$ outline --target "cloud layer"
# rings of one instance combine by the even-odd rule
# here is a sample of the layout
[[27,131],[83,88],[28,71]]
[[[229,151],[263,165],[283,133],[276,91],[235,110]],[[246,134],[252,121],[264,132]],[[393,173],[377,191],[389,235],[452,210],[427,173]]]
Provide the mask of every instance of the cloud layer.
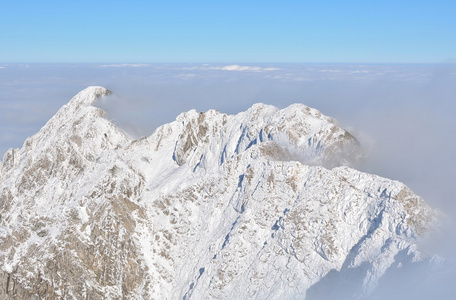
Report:
[[215,70],[234,71],[251,71],[255,72],[268,71],[273,71],[278,70],[278,68],[268,67],[265,68],[253,66],[249,66],[231,65],[227,65],[229,66],[217,67],[210,67],[209,69]]
[[[179,113],[195,108],[201,111],[213,109],[232,114],[246,109],[255,103],[260,102],[275,105],[281,108],[297,102],[316,108],[340,121],[341,125],[355,133],[371,150],[369,157],[359,169],[404,182],[433,206],[442,210],[453,219],[456,214],[456,201],[452,187],[456,181],[456,161],[453,156],[456,151],[456,98],[456,65],[316,65],[253,65],[165,64],[154,65],[132,64],[111,65],[2,65],[0,72],[0,152],[4,153],[9,147],[20,147],[26,138],[39,130],[53,114],[79,91],[90,85],[101,85],[115,92],[109,103],[99,104],[109,113],[109,117],[134,138],[151,134],[157,126],[174,120]],[[430,252],[453,258],[456,251],[455,224],[450,222],[441,233],[435,234],[432,240],[423,242],[423,247],[429,247]],[[440,282],[454,278],[454,269],[440,271]]]

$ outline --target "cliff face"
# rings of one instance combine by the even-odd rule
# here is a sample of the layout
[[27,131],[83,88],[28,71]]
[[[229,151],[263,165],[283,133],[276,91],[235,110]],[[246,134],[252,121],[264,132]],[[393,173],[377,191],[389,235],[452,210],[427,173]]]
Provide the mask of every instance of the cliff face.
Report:
[[399,182],[360,172],[348,167],[361,157],[357,140],[334,121],[312,108],[297,104],[282,110],[260,103],[243,112],[232,116],[213,111],[202,113],[191,111],[179,115],[176,121],[159,127],[151,136],[133,141],[106,118],[102,110],[93,106],[97,99],[108,95],[109,91],[101,87],[90,87],[78,94],[66,105],[35,135],[25,141],[23,148],[7,151],[0,167],[0,299],[198,299],[205,298],[228,299],[281,299],[293,296],[304,297],[309,289],[318,294],[318,283],[332,274],[345,274],[354,284],[359,295],[368,294],[388,268],[425,259],[416,246],[416,239],[429,228],[435,214],[421,199]]

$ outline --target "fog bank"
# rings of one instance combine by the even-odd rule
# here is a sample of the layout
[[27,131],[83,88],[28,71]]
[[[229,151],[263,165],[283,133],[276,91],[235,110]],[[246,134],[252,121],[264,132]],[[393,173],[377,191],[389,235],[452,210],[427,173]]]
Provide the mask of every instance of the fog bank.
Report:
[[[157,65],[137,64],[123,65],[0,65],[0,154],[12,147],[21,147],[25,139],[39,130],[52,115],[78,92],[90,85],[101,85],[113,91],[114,95],[97,104],[107,111],[110,119],[134,138],[150,135],[156,127],[174,120],[182,111],[216,109],[225,113],[234,114],[247,109],[254,103],[261,102],[282,108],[297,102],[313,107],[338,120],[343,127],[354,133],[369,150],[368,158],[359,166],[361,170],[404,182],[432,206],[446,213],[450,220],[440,230],[422,242],[423,248],[453,260],[456,252],[456,239],[454,220],[456,213],[456,201],[452,187],[456,179],[456,138],[456,68],[454,64],[431,65],[278,64],[256,65],[161,64]],[[448,282],[448,290],[453,290],[449,281],[456,279],[452,263],[429,275],[424,266],[412,271],[408,270],[394,274],[381,284],[384,288],[372,297],[394,297],[388,291],[395,289],[398,282],[389,278],[399,278],[401,291],[423,296],[432,286],[441,291]],[[413,285],[421,281],[422,293]]]

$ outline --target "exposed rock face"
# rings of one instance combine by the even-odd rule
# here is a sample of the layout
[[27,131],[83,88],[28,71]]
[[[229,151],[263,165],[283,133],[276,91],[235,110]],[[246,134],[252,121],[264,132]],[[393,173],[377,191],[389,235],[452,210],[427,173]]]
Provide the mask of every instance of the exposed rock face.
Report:
[[202,113],[191,111],[179,115],[176,121],[159,128],[149,137],[133,141],[107,119],[103,111],[93,106],[98,97],[106,97],[110,92],[101,87],[90,87],[78,94],[66,105],[35,135],[25,141],[23,148],[7,151],[0,167],[0,299],[7,299],[234,299],[281,299],[294,296],[304,298],[308,289],[333,272],[356,274],[353,278],[359,285],[358,295],[368,294],[376,285],[379,279],[398,259],[398,252],[409,261],[425,260],[415,244],[416,238],[430,227],[435,213],[417,196],[401,183],[354,170],[347,167],[360,158],[358,141],[333,120],[304,105],[294,105],[282,110],[260,103],[245,112],[232,116],[213,111]]

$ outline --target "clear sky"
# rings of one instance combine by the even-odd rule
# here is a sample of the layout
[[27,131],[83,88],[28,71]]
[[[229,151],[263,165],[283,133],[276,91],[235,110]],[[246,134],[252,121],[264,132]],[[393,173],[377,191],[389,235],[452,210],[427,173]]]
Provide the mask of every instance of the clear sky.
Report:
[[4,0],[0,6],[0,63],[42,63],[65,62],[69,63],[114,62],[122,63],[145,62],[208,62],[235,63],[258,62],[316,62],[429,63],[452,62],[456,61],[456,0],[416,0],[350,1],[332,0],[295,1],[291,0],[273,1],[266,0],[220,1],[148,1],[132,0],[128,1],[106,0],[53,1],[45,0]]

